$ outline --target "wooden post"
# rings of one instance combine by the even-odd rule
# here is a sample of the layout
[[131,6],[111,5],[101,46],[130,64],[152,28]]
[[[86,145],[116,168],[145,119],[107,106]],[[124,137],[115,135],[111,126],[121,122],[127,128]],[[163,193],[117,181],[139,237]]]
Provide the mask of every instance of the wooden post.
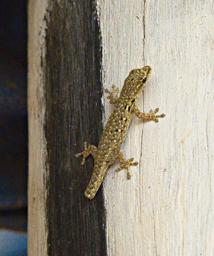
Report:
[[[29,0],[29,92],[30,158],[29,193],[29,255],[77,255],[142,256],[201,255],[212,256],[214,252],[214,191],[213,187],[214,171],[214,116],[211,111],[214,107],[213,72],[213,59],[214,49],[212,45],[213,37],[214,7],[212,1],[178,1],[168,0],[164,2],[151,0],[122,1],[104,0],[56,1]],[[112,109],[102,94],[103,87],[109,89],[112,83],[121,87],[128,73],[132,68],[141,67],[147,63],[153,68],[153,72],[142,97],[138,100],[138,106],[145,111],[158,107],[167,116],[157,124],[153,123],[142,124],[134,118],[125,143],[122,149],[127,158],[133,157],[140,162],[139,166],[132,168],[132,179],[128,182],[124,173],[115,174],[114,167],[110,170],[101,189],[94,200],[88,202],[82,195],[91,173],[92,161],[88,160],[87,164],[83,169],[74,155],[82,149],[83,141],[97,144],[102,128],[102,111],[104,124]]]
[[100,74],[101,66],[99,29],[96,17],[96,9],[93,1],[80,1],[53,1],[45,3],[45,1],[30,1],[29,10],[29,74],[30,78],[29,82],[30,136],[30,165],[29,188],[29,255],[71,255],[72,251],[76,255],[106,255],[105,222],[104,200],[102,190],[98,194],[96,199],[91,202],[84,197],[83,193],[91,174],[92,166],[92,159],[84,167],[80,167],[80,160],[75,157],[75,153],[82,151],[84,139],[96,144],[100,135],[102,127],[101,100],[101,78]]

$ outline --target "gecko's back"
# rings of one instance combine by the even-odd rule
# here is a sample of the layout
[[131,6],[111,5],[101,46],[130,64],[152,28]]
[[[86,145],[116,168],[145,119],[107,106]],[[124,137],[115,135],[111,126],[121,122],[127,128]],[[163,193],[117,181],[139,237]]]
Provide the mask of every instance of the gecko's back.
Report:
[[94,197],[97,191],[102,183],[105,176],[109,167],[114,164],[117,159],[118,155],[120,151],[121,144],[123,143],[131,121],[131,107],[125,100],[121,100],[116,107],[113,112],[110,116],[103,131],[103,133],[98,146],[98,149],[94,164],[94,167],[90,181],[87,187],[85,192],[85,196],[89,198]]

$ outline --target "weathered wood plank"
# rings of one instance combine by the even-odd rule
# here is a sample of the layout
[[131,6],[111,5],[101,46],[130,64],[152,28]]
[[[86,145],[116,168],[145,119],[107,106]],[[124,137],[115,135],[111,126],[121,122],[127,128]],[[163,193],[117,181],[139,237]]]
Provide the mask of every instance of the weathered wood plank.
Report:
[[[123,82],[129,71],[133,68],[148,64],[152,66],[153,73],[144,94],[139,101],[139,106],[145,111],[158,106],[168,116],[158,124],[147,123],[143,125],[134,119],[124,149],[127,158],[133,156],[140,162],[140,166],[133,168],[133,176],[131,181],[127,181],[124,174],[115,175],[112,170],[107,176],[105,181],[104,190],[107,219],[107,243],[108,255],[115,256],[144,255],[148,256],[191,255],[214,256],[214,188],[213,184],[214,176],[214,132],[214,119],[212,113],[214,105],[213,74],[213,65],[214,11],[213,1],[148,1],[144,0],[128,1],[99,0],[99,8],[101,28],[103,53],[103,79],[104,87],[108,88],[113,83],[122,87]],[[105,121],[111,110],[110,104],[105,102]]]
[[[92,202],[84,201],[82,194],[91,173],[81,172],[78,160],[72,156],[80,150],[84,140],[97,144],[101,129],[101,88],[99,74],[101,56],[98,52],[98,35],[96,19],[92,19],[92,14],[95,10],[91,1],[66,1],[53,1],[50,6],[40,1],[30,1],[30,70],[29,93],[30,125],[30,183],[29,200],[30,233],[29,251],[30,255],[62,255],[69,255],[72,251],[76,255],[105,255],[105,232],[106,234],[108,255],[126,256],[133,255],[162,256],[175,255],[204,255],[212,256],[214,252],[213,220],[214,214],[214,195],[213,186],[214,154],[213,137],[214,119],[212,115],[214,94],[213,87],[213,50],[212,43],[214,35],[213,25],[213,1],[176,1],[168,0],[164,2],[139,0],[133,1],[126,1],[99,0],[99,14],[103,44],[103,79],[104,87],[110,87],[113,82],[121,86],[130,69],[148,64],[152,65],[153,73],[144,94],[139,100],[139,106],[144,110],[159,106],[168,116],[157,125],[150,123],[142,125],[135,118],[123,149],[127,157],[134,156],[141,164],[133,169],[132,181],[127,181],[124,174],[115,175],[113,171],[109,172],[105,181],[104,190],[107,227],[104,231],[104,213],[102,190]],[[103,98],[105,105],[105,121],[112,109]],[[44,18],[47,14],[46,7],[50,7],[46,32]],[[89,170],[93,165],[90,161],[85,169]]]
[[30,202],[29,255],[76,255],[106,255],[105,222],[104,204],[102,190],[97,195],[96,200],[90,201],[83,197],[83,193],[91,175],[92,161],[88,161],[83,169],[80,165],[80,160],[75,158],[75,154],[83,149],[83,141],[87,140],[91,143],[97,144],[102,128],[101,97],[102,92],[100,72],[101,68],[100,35],[96,15],[95,1],[61,1],[48,1],[46,6],[40,2],[41,6],[34,1],[30,1],[30,47],[29,52],[30,64],[29,98],[30,118],[30,173],[29,192]]
[[45,29],[44,18],[47,6],[47,1],[38,0],[40,1],[29,1],[28,25],[29,29],[28,52],[28,67],[29,71],[28,80],[28,108],[29,130],[29,169],[28,192],[28,253],[30,256],[39,255],[43,256],[47,255],[47,225],[45,209],[46,195],[47,193],[45,188],[46,170],[46,157],[47,153],[45,136],[44,131],[44,113],[45,109],[44,94],[44,75],[42,71],[41,60],[44,56],[44,51],[45,47],[44,42],[44,33]]

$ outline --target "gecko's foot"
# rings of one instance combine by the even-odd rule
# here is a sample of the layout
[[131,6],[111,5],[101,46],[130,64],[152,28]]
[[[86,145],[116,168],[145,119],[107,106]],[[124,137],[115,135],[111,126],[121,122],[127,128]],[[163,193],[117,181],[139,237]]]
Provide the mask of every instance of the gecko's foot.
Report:
[[154,109],[156,110],[150,110],[148,114],[147,112],[145,119],[147,120],[145,121],[151,121],[158,122],[159,120],[159,118],[164,118],[165,116],[165,114],[163,113],[159,115],[156,114],[159,112],[159,108]]
[[129,168],[130,166],[134,166],[138,165],[138,162],[136,162],[135,163],[134,158],[129,158],[131,159],[125,160],[121,159],[120,162],[120,167],[116,169],[116,172],[118,172],[122,170],[125,170],[127,173],[127,179],[130,179],[131,177],[131,173],[130,175]]
[[107,99],[109,99],[109,100],[111,104],[115,104],[118,98],[119,92],[119,88],[114,85],[113,84],[110,90],[106,89],[105,88],[105,93],[106,93],[108,94]]
[[85,163],[85,161],[89,155],[92,155],[94,158],[97,150],[97,148],[93,145],[88,145],[87,142],[84,142],[84,150],[81,152],[76,154],[75,156],[78,157],[82,156],[81,166],[82,165],[86,164]]

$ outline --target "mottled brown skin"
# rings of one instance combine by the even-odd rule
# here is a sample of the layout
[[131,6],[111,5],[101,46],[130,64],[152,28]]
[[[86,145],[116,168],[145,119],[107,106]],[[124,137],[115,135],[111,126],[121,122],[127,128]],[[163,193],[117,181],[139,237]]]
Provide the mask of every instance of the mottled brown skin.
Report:
[[117,170],[125,169],[127,172],[127,178],[130,179],[129,167],[139,164],[132,158],[126,161],[123,155],[120,151],[121,145],[124,141],[125,137],[134,114],[143,121],[153,121],[158,122],[158,118],[163,118],[165,114],[157,115],[156,114],[160,109],[156,109],[147,113],[140,112],[135,103],[138,96],[143,89],[148,78],[151,72],[151,69],[148,65],[140,69],[135,69],[131,71],[125,81],[119,97],[118,96],[119,91],[114,85],[111,91],[106,90],[109,95],[108,98],[115,108],[110,116],[104,129],[97,149],[94,145],[87,145],[86,142],[84,151],[75,156],[83,156],[82,164],[84,164],[87,157],[91,154],[94,158],[94,167],[90,181],[85,191],[84,195],[89,199],[93,199],[103,181],[109,167],[119,160],[120,166]]

